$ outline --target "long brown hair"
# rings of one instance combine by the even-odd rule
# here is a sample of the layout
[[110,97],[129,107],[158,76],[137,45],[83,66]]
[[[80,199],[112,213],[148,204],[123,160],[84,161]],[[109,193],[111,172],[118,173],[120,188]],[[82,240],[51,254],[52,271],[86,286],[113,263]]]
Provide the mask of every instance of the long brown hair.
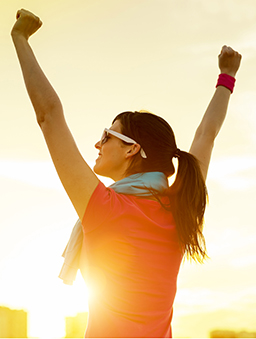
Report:
[[174,134],[169,124],[162,118],[152,113],[145,111],[134,112],[129,111],[118,114],[115,118],[113,123],[118,119],[121,123],[122,133],[127,136],[135,140],[142,147],[148,158],[142,158],[139,152],[134,156],[126,174],[129,175],[142,172],[149,172],[156,171],[163,172],[167,178],[171,176],[176,172],[173,163],[173,157],[178,157],[178,168],[176,178],[174,182],[165,193],[169,198],[169,204],[163,206],[172,212],[176,225],[181,245],[187,258],[192,258],[196,261],[201,262],[207,257],[206,253],[205,240],[202,232],[204,221],[204,215],[207,198],[207,192],[204,180],[197,160],[194,156],[187,152],[178,150],[177,147]]

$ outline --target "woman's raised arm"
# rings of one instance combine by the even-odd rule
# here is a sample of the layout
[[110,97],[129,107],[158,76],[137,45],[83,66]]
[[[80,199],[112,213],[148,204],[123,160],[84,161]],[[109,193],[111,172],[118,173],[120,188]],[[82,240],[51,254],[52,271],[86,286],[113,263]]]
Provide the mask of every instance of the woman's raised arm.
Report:
[[97,177],[84,160],[78,149],[67,125],[64,117],[62,105],[58,96],[40,67],[28,42],[29,37],[37,31],[41,27],[42,23],[39,18],[30,12],[23,9],[17,12],[16,21],[11,33],[21,67],[25,83],[28,93],[36,114],[37,120],[43,133],[54,164],[61,181],[67,193],[77,212],[80,219],[82,219],[89,200],[99,181]]
[[[197,130],[189,152],[195,156],[199,161],[203,177],[206,180],[208,168],[215,139],[220,130],[226,116],[231,90],[225,87],[220,85],[216,89],[212,99]],[[221,73],[235,77],[240,65],[241,55],[230,47],[223,46],[219,58],[219,67]]]

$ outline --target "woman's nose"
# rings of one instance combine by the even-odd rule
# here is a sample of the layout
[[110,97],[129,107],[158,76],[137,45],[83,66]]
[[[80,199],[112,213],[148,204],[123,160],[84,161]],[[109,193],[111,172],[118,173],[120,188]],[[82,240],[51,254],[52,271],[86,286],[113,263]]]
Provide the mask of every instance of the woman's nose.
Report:
[[97,149],[100,149],[101,145],[100,141],[98,141],[95,145],[96,150]]

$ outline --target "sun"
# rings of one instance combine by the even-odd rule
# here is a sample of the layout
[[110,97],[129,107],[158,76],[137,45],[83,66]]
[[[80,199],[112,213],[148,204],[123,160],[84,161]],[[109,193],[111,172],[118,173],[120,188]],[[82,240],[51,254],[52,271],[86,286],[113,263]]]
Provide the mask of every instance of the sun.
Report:
[[68,317],[73,317],[80,313],[88,312],[88,305],[89,291],[79,271],[73,286],[63,284],[61,280],[59,285],[60,293],[56,294],[56,290],[48,291],[47,299],[52,301],[51,305],[39,303],[37,306],[36,302],[28,311],[28,333],[29,337],[45,338],[54,337],[62,338],[66,335],[65,329],[66,319]]

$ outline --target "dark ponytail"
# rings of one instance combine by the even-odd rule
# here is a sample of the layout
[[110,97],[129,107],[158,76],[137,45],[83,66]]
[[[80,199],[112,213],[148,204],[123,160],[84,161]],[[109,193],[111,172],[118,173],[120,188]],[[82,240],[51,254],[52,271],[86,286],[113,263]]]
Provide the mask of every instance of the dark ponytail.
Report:
[[157,197],[159,201],[166,209],[171,211],[174,217],[182,249],[188,258],[192,258],[196,261],[201,262],[207,257],[204,237],[202,232],[203,228],[205,207],[206,207],[207,195],[206,188],[197,159],[192,155],[177,148],[174,134],[169,124],[162,118],[149,112],[131,112],[130,111],[121,113],[114,119],[113,123],[117,120],[121,121],[122,133],[138,142],[147,155],[146,159],[142,158],[139,152],[134,156],[126,175],[129,175],[141,172],[148,172],[159,171],[164,173],[167,178],[173,175],[175,170],[172,160],[174,156],[178,158],[178,169],[175,182],[169,188],[165,193],[169,198],[169,205],[163,205],[161,201],[161,197]]
[[204,215],[207,199],[207,192],[204,180],[202,176],[198,161],[192,154],[180,150],[177,152],[178,162],[178,169],[175,181],[172,186],[168,189],[168,195],[170,199],[169,209],[172,211],[176,224],[180,240],[184,247],[185,255],[201,263],[207,257],[206,252],[205,240],[203,234]]

